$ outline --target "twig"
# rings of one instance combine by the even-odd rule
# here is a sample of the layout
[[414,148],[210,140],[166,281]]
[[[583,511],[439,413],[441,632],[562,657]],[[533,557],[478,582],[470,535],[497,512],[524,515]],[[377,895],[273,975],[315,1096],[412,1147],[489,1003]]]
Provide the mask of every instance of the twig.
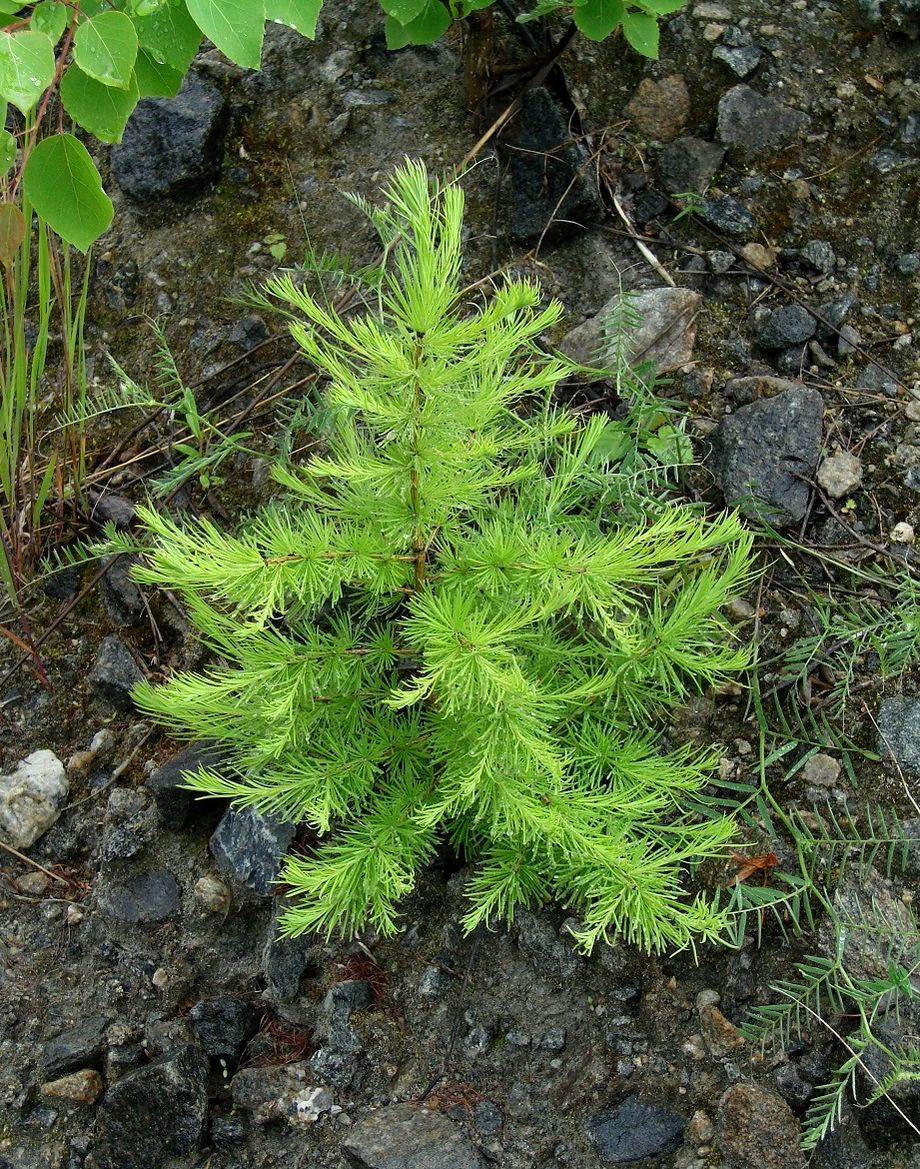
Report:
[[11,846],[0,840],[0,848],[17,858],[20,861],[42,872],[54,881],[65,885],[70,886],[71,882],[48,869]]

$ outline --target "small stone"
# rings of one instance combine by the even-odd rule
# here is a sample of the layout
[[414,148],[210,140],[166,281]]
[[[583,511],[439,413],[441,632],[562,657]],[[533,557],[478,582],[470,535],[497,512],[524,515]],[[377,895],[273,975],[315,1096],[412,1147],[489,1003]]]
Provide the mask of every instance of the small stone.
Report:
[[823,399],[818,391],[778,379],[752,378],[735,380],[729,386],[742,391],[749,384],[756,393],[773,388],[774,396],[741,407],[724,419],[713,435],[711,453],[712,470],[729,505],[738,506],[746,514],[781,525],[797,523],[804,517],[809,497],[808,480],[814,476],[822,441]]
[[878,752],[885,759],[894,759],[900,768],[913,775],[920,775],[920,700],[907,697],[893,697],[882,700],[878,715]]
[[168,971],[162,966],[156,969],[151,977],[151,982],[155,989],[162,991],[169,985],[169,978]]
[[775,265],[778,253],[776,248],[754,242],[750,242],[743,245],[740,249],[740,253],[743,259],[753,267],[766,271],[770,269]]
[[198,904],[206,911],[217,914],[223,914],[228,911],[231,903],[231,895],[228,885],[218,877],[208,874],[198,879],[193,887],[193,895]]
[[912,525],[906,522],[899,522],[892,527],[890,531],[890,537],[891,541],[897,544],[912,545],[915,541],[915,531]]
[[464,1137],[455,1123],[439,1113],[411,1104],[396,1104],[378,1109],[355,1123],[342,1141],[342,1147],[349,1161],[358,1169],[483,1169],[483,1160],[472,1144]]
[[738,1030],[714,1004],[700,1005],[699,1014],[701,1029],[704,1041],[711,1056],[716,1059],[724,1059],[744,1047],[745,1041]]
[[85,912],[81,906],[74,904],[68,904],[65,916],[65,921],[68,926],[74,926],[78,925],[84,920]]
[[787,106],[768,95],[762,95],[745,85],[738,85],[723,95],[718,104],[718,123],[717,132],[719,140],[726,144],[753,151],[784,144],[799,138],[810,122],[806,115]]
[[119,711],[130,711],[134,709],[132,693],[135,686],[143,679],[143,675],[126,646],[116,634],[110,634],[103,639],[88,676],[89,689]]
[[99,1072],[93,1069],[81,1069],[59,1079],[45,1083],[40,1091],[43,1097],[60,1099],[79,1104],[93,1105],[98,1099],[104,1090],[103,1080]]
[[225,134],[229,121],[229,105],[218,87],[203,77],[189,72],[175,98],[145,98],[139,102],[125,129],[122,141],[111,149],[111,171],[116,183],[131,199],[152,200],[189,194],[202,189],[218,177],[223,159]]
[[540,87],[526,93],[509,145],[513,147],[510,158],[511,188],[513,201],[512,234],[516,242],[527,243],[543,238],[552,239],[569,238],[604,215],[604,209],[595,184],[591,181],[586,156],[572,138],[566,115],[546,88]]
[[841,772],[841,765],[839,761],[827,754],[817,753],[808,760],[802,769],[801,773],[803,780],[807,783],[830,788],[836,786]]
[[168,869],[138,874],[124,881],[104,886],[97,896],[100,910],[109,917],[129,924],[150,924],[168,920],[177,916],[181,909],[178,886],[175,877]]
[[800,305],[791,305],[776,309],[768,313],[756,326],[755,334],[758,344],[767,349],[782,349],[802,343],[814,334],[817,326],[816,318]]
[[753,620],[757,613],[756,607],[749,602],[742,598],[733,598],[729,603],[727,608],[728,614],[730,619],[738,623]]
[[302,1061],[282,1066],[244,1068],[234,1076],[231,1085],[234,1107],[249,1112],[255,1124],[264,1125],[281,1120],[296,1128],[304,1128],[316,1122],[322,1114],[330,1111],[334,1103],[334,1096],[328,1087],[316,1085],[310,1081],[308,1065]]
[[197,1152],[204,1136],[208,1105],[208,1068],[205,1054],[195,1047],[188,1046],[128,1073],[108,1089],[99,1105],[96,1120],[96,1145],[94,1150],[98,1169],[145,1169],[164,1164],[170,1156],[178,1157]]
[[811,240],[801,250],[800,254],[803,261],[818,272],[825,273],[832,271],[836,264],[836,256],[832,247],[827,241],[819,240]]
[[860,345],[862,340],[861,335],[856,328],[848,324],[843,324],[839,330],[837,345],[838,355],[842,357],[853,353]]
[[723,274],[729,271],[735,263],[735,257],[733,253],[716,249],[706,253],[706,260],[710,270],[716,274]]
[[635,94],[625,108],[625,113],[632,121],[637,131],[643,138],[666,141],[677,136],[686,123],[690,109],[689,95],[685,81],[678,73],[657,81],[645,77],[641,82]]
[[186,782],[188,775],[202,768],[218,768],[221,762],[221,753],[213,744],[201,742],[190,745],[157,768],[147,779],[146,784],[153,795],[158,810],[164,822],[170,829],[177,830],[183,827],[192,815],[195,804],[195,794],[181,786]]
[[698,217],[716,230],[727,235],[740,236],[749,234],[756,230],[757,222],[752,213],[738,200],[730,196],[723,195],[719,196],[708,196],[700,200],[695,209]]
[[259,897],[270,897],[288,847],[293,839],[297,825],[268,814],[264,815],[252,806],[242,809],[228,808],[211,838],[210,850],[222,871]]
[[920,273],[920,252],[914,252],[901,254],[894,260],[894,266],[897,272],[906,277],[911,277]]
[[730,46],[722,44],[715,47],[712,54],[713,58],[724,63],[740,78],[744,78],[750,75],[760,63],[763,57],[763,51],[755,45],[739,46]]
[[[700,294],[686,289],[656,288],[637,293],[629,298],[642,323],[628,339],[628,360],[634,364],[651,361],[658,372],[667,372],[687,364],[692,358],[695,335],[696,314],[701,298]],[[604,333],[604,322],[619,308],[621,299],[618,295],[606,303],[596,316],[569,332],[561,344],[562,351],[575,360],[588,364],[605,364],[614,360],[611,343]]]
[[654,1158],[677,1149],[681,1143],[685,1125],[683,1118],[665,1108],[645,1102],[638,1095],[630,1095],[619,1104],[602,1110],[591,1117],[587,1126],[588,1135],[603,1161],[614,1164],[625,1164],[647,1158]]
[[219,997],[200,1001],[189,1010],[189,1016],[194,1023],[198,1037],[204,1050],[210,1057],[235,1062],[239,1059],[258,1027],[260,1014],[253,1004],[245,1000],[226,997]]
[[42,896],[51,887],[51,880],[45,873],[39,870],[31,870],[16,878],[16,885],[21,893],[32,896]]
[[725,155],[724,146],[693,137],[681,137],[667,144],[662,151],[658,164],[659,181],[663,190],[672,195],[694,192],[702,195],[721,165]]
[[800,1126],[788,1105],[781,1097],[752,1083],[736,1083],[724,1093],[719,1102],[718,1143],[729,1166],[747,1169],[755,1165],[762,1169],[804,1169],[806,1163],[804,1154],[799,1146]]
[[44,1046],[41,1058],[41,1067],[46,1078],[53,1079],[80,1068],[84,1065],[100,1060],[105,1047],[105,1032],[111,1021],[111,1017],[106,1015],[89,1015],[47,1042]]
[[863,471],[860,459],[849,452],[839,452],[824,459],[819,466],[817,473],[817,483],[833,499],[840,499],[859,487],[863,479]]
[[19,763],[13,772],[0,776],[0,837],[8,844],[21,851],[27,849],[58,820],[69,792],[69,783],[62,761],[50,750],[40,750],[32,753]]

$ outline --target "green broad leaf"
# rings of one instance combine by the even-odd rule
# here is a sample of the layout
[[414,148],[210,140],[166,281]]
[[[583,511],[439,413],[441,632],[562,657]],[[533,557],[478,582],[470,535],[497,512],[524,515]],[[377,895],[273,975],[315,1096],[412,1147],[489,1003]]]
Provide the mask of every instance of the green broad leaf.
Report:
[[265,14],[263,0],[187,0],[188,12],[204,34],[234,63],[244,67],[257,70],[260,66]]
[[607,37],[624,21],[626,12],[623,0],[590,0],[574,10],[573,19],[580,32],[591,40],[600,41]]
[[643,56],[657,60],[659,51],[659,29],[656,17],[645,13],[636,12],[626,14],[623,18],[622,23],[624,35],[630,46]]
[[451,12],[454,19],[463,19],[472,12],[479,11],[492,6],[496,0],[451,0]]
[[169,0],[129,0],[129,6],[131,11],[135,16],[142,17],[149,16],[164,6],[169,4]]
[[25,237],[25,219],[21,208],[15,204],[3,201],[0,205],[0,264],[8,268],[12,264],[19,249]]
[[277,22],[292,28],[309,39],[315,39],[317,22],[324,0],[265,0],[265,20]]
[[55,63],[52,43],[46,34],[38,31],[27,30],[13,34],[0,33],[0,97],[13,104],[25,115],[32,109],[53,79]]
[[69,12],[67,6],[54,0],[41,0],[33,10],[30,25],[31,29],[45,33],[53,45],[57,44],[67,25]]
[[32,151],[23,171],[23,193],[36,211],[64,241],[86,253],[92,244],[109,226],[113,217],[113,205],[103,190],[100,177],[86,148],[72,134],[56,134],[39,142]]
[[127,90],[131,81],[138,49],[138,39],[133,22],[124,12],[106,11],[79,25],[74,37],[74,61],[84,73],[104,85]]
[[140,49],[135,64],[135,78],[140,98],[149,97],[174,97],[180,92],[184,74],[180,71],[158,62],[145,50]]
[[0,15],[9,15],[13,16],[18,14],[23,7],[23,3],[17,3],[16,0],[0,0]]
[[635,0],[636,5],[649,13],[660,15],[668,15],[678,11],[686,5],[687,0]]
[[387,18],[385,28],[388,49],[396,49],[411,45],[428,44],[439,38],[450,27],[451,21],[449,12],[439,0],[429,0],[419,16],[405,24],[401,24],[392,17]]
[[539,0],[536,6],[531,12],[519,14],[516,18],[518,23],[525,23],[542,18],[555,12],[566,5],[564,0]]
[[3,128],[0,132],[0,174],[6,174],[15,165],[17,157],[17,143],[16,138],[8,131]]
[[127,90],[103,84],[85,73],[74,63],[65,73],[60,84],[60,96],[65,109],[78,125],[102,141],[108,143],[121,142],[125,126],[140,98],[139,85],[132,74]]
[[404,26],[419,16],[427,8],[428,0],[380,0],[381,6],[386,14],[391,17],[400,24]]
[[196,54],[202,38],[201,31],[189,14],[182,0],[170,0],[148,15],[136,17],[134,21],[141,49],[146,51],[154,62],[178,71],[184,76]]

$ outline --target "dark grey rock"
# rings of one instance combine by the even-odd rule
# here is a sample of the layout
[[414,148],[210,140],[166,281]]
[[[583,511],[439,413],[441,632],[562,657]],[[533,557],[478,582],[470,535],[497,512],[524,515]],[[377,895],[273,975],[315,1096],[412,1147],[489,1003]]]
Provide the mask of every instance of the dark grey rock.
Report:
[[750,75],[760,63],[763,57],[763,51],[755,45],[735,46],[720,44],[715,47],[712,54],[713,58],[724,63],[740,78],[744,78]]
[[132,690],[144,677],[128,649],[117,635],[112,634],[104,637],[88,676],[90,689],[117,709],[123,711],[130,711],[134,709]]
[[800,1130],[799,1124],[786,1102],[779,1096],[753,1083],[736,1083],[724,1093],[719,1102],[718,1140],[726,1169],[750,1169],[754,1165],[760,1169],[804,1169],[806,1162],[799,1145]]
[[281,1066],[248,1067],[236,1073],[231,1083],[231,1090],[234,1107],[250,1113],[255,1124],[263,1125],[282,1120],[295,1127],[304,1127],[313,1123],[333,1106],[333,1095],[327,1087],[312,1082],[308,1065],[302,1061]]
[[883,176],[901,171],[917,165],[917,160],[906,156],[891,148],[886,147],[871,155],[868,161],[875,170]]
[[568,238],[604,215],[603,204],[585,166],[585,156],[571,140],[571,133],[562,111],[544,87],[526,93],[520,115],[508,141],[513,204],[512,235],[516,242],[527,243],[539,239],[546,229],[546,239]]
[[215,1116],[212,1120],[210,1130],[211,1139],[215,1147],[221,1151],[228,1151],[245,1141],[248,1133],[249,1127],[243,1115],[236,1112],[228,1114]]
[[737,85],[723,95],[718,106],[717,138],[723,143],[751,151],[756,151],[794,141],[806,130],[810,121],[806,115],[787,106],[770,96],[763,95],[745,85]]
[[814,1085],[801,1077],[796,1064],[790,1062],[777,1069],[774,1079],[778,1090],[782,1097],[794,1107],[800,1109],[806,1107],[813,1095]]
[[835,336],[835,330],[839,330],[843,325],[848,315],[857,304],[856,297],[848,293],[837,300],[820,305],[817,312],[819,318],[817,332],[820,339],[826,342]]
[[693,137],[681,137],[667,144],[662,151],[658,164],[659,181],[663,189],[670,194],[681,194],[691,192],[702,194],[721,165],[726,153],[724,146]]
[[599,1111],[590,1118],[587,1127],[588,1136],[597,1148],[601,1160],[613,1164],[624,1164],[673,1152],[681,1143],[685,1122],[684,1118],[661,1106],[649,1103],[634,1095],[630,1095],[619,1104]]
[[97,1114],[97,1138],[95,1153],[98,1169],[150,1169],[163,1163],[169,1155],[177,1156],[196,1152],[202,1143],[208,1107],[206,1056],[196,1047],[185,1048],[129,1073],[108,1089],[99,1106]]
[[[823,401],[818,391],[778,379],[768,379],[776,387],[788,387],[773,397],[741,407],[723,421],[713,436],[711,467],[727,503],[739,507],[745,514],[780,525],[799,523],[804,516],[809,494],[808,479],[813,479],[821,449]],[[755,379],[759,384],[767,379]]]
[[343,1090],[353,1084],[360,1071],[363,1045],[348,1025],[354,1011],[371,1005],[373,997],[370,985],[366,980],[346,980],[332,986],[321,1004],[314,1032],[315,1041],[321,1046],[309,1061],[310,1068],[316,1077]]
[[274,918],[268,940],[263,951],[262,968],[266,983],[265,995],[271,1002],[290,1003],[297,997],[301,981],[305,976],[318,971],[320,963],[320,949],[309,934],[298,937],[283,937],[278,932],[278,920]]
[[899,768],[911,775],[920,774],[920,700],[907,697],[893,697],[882,700],[878,715],[878,752],[884,758],[894,760]]
[[757,227],[757,221],[751,212],[738,200],[731,196],[708,196],[700,200],[695,207],[695,212],[699,219],[721,233],[733,236],[744,236],[753,233]]
[[560,937],[544,916],[530,911],[519,911],[514,918],[514,934],[520,951],[537,971],[560,982],[567,982],[581,973],[584,967],[584,959],[576,952],[574,942],[570,936]]
[[755,336],[758,344],[766,349],[784,349],[804,342],[815,333],[817,325],[815,317],[800,305],[790,305],[773,310],[764,316],[758,323],[755,330]]
[[193,743],[152,772],[145,784],[152,794],[161,817],[166,826],[174,830],[180,829],[187,823],[196,798],[193,792],[186,790],[182,787],[187,775],[201,768],[217,768],[221,761],[221,754],[218,748],[209,742]]
[[802,260],[817,271],[823,273],[830,272],[836,265],[836,256],[831,244],[823,240],[811,240],[802,248],[800,253]]
[[129,196],[138,200],[151,200],[198,192],[217,178],[222,164],[229,109],[220,89],[202,77],[191,72],[186,78],[179,94],[172,99],[148,98],[140,101],[126,127],[122,142],[111,149],[111,172],[118,186]]
[[271,895],[274,882],[280,871],[283,859],[295,833],[295,825],[270,815],[264,815],[252,806],[238,810],[232,807],[227,810],[211,838],[210,849],[222,871],[258,896],[266,897]]
[[106,558],[107,570],[100,583],[100,590],[103,606],[107,614],[119,625],[133,625],[145,612],[144,600],[140,588],[131,578],[131,570],[138,560],[136,556],[120,555]]
[[920,252],[910,252],[899,255],[894,262],[895,271],[904,276],[911,277],[920,273]]
[[491,1100],[481,1099],[473,1107],[473,1121],[480,1133],[485,1136],[493,1136],[500,1132],[503,1124],[503,1119],[501,1111]]
[[98,895],[99,908],[107,916],[129,924],[149,924],[168,920],[177,916],[181,909],[178,886],[172,873],[164,868],[152,872],[139,874],[124,881],[103,886]]
[[115,788],[110,794],[106,808],[102,839],[99,851],[99,859],[107,869],[121,862],[131,860],[141,854],[153,838],[157,829],[157,819],[155,809],[144,792],[128,788]]
[[472,1144],[465,1139],[456,1125],[441,1114],[413,1104],[397,1104],[382,1108],[359,1120],[345,1137],[341,1146],[349,1164],[357,1169],[483,1169],[484,1161]]
[[209,1057],[235,1062],[240,1058],[247,1044],[258,1028],[260,1013],[249,1001],[224,997],[200,1001],[191,1008],[189,1015],[193,1022],[202,1048]]
[[44,1046],[41,1058],[42,1073],[45,1080],[54,1080],[72,1071],[86,1067],[100,1067],[106,1044],[105,1031],[111,1021],[111,1016],[99,1014],[87,1016],[74,1025],[47,1042]]

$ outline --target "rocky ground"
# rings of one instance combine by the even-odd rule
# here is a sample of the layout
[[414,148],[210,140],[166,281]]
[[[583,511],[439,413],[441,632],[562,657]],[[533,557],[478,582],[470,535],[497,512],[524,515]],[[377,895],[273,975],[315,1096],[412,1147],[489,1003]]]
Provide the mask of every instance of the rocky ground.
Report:
[[[0,854],[0,1169],[344,1169],[451,1169],[629,1165],[675,1169],[796,1169],[801,1114],[836,1056],[826,1034],[762,1060],[735,1026],[797,954],[767,927],[763,946],[652,958],[616,945],[579,957],[561,911],[522,913],[509,931],[460,933],[463,872],[446,856],[408,903],[400,937],[331,944],[277,939],[272,881],[295,828],[191,800],[177,785],[193,758],[137,717],[128,694],[137,677],[202,659],[179,609],[133,585],[122,562],[97,582],[90,567],[52,580],[31,613],[49,686],[11,640],[2,642],[0,838],[17,850]],[[531,92],[499,145],[483,145],[467,178],[470,279],[506,264],[534,273],[568,308],[566,349],[587,356],[598,342],[597,313],[624,287],[637,290],[647,327],[635,350],[671,372],[667,393],[687,408],[700,465],[686,485],[699,499],[736,501],[816,551],[890,570],[911,561],[920,511],[920,356],[915,335],[920,275],[920,17],[915,0],[722,4],[695,0],[665,23],[658,63],[577,39]],[[149,315],[160,315],[179,367],[209,405],[231,399],[260,421],[251,443],[270,457],[278,417],[261,414],[265,384],[291,353],[281,323],[229,300],[312,245],[371,258],[371,235],[340,189],[372,195],[403,154],[423,157],[434,171],[456,166],[535,69],[501,18],[477,68],[458,36],[428,48],[386,52],[375,4],[328,2],[315,44],[273,29],[262,72],[248,75],[205,52],[178,102],[140,111],[109,163],[117,222],[96,253],[89,340],[96,378],[107,383],[106,351],[140,379],[150,375]],[[804,799],[816,786],[836,805],[874,797],[904,804],[903,778],[920,773],[920,699],[911,673],[881,685],[870,657],[859,663],[860,708],[800,773],[785,755],[785,794]],[[769,659],[806,631],[815,558],[767,551],[760,586],[735,606],[741,635],[757,635]],[[891,1169],[920,1161],[898,1117],[878,1109],[846,1112],[813,1161],[826,1169]],[[169,430],[163,418],[133,441],[117,421],[93,430],[96,464],[118,451],[98,485],[98,513],[127,525],[140,490],[133,474]],[[725,776],[756,781],[757,728],[740,695],[721,694],[681,713],[682,734],[724,745]],[[265,496],[265,458],[241,453],[206,495],[197,485],[173,500],[228,516]],[[893,907],[912,899],[917,863],[893,886],[878,880],[877,900]],[[744,503],[754,482],[762,503]]]

